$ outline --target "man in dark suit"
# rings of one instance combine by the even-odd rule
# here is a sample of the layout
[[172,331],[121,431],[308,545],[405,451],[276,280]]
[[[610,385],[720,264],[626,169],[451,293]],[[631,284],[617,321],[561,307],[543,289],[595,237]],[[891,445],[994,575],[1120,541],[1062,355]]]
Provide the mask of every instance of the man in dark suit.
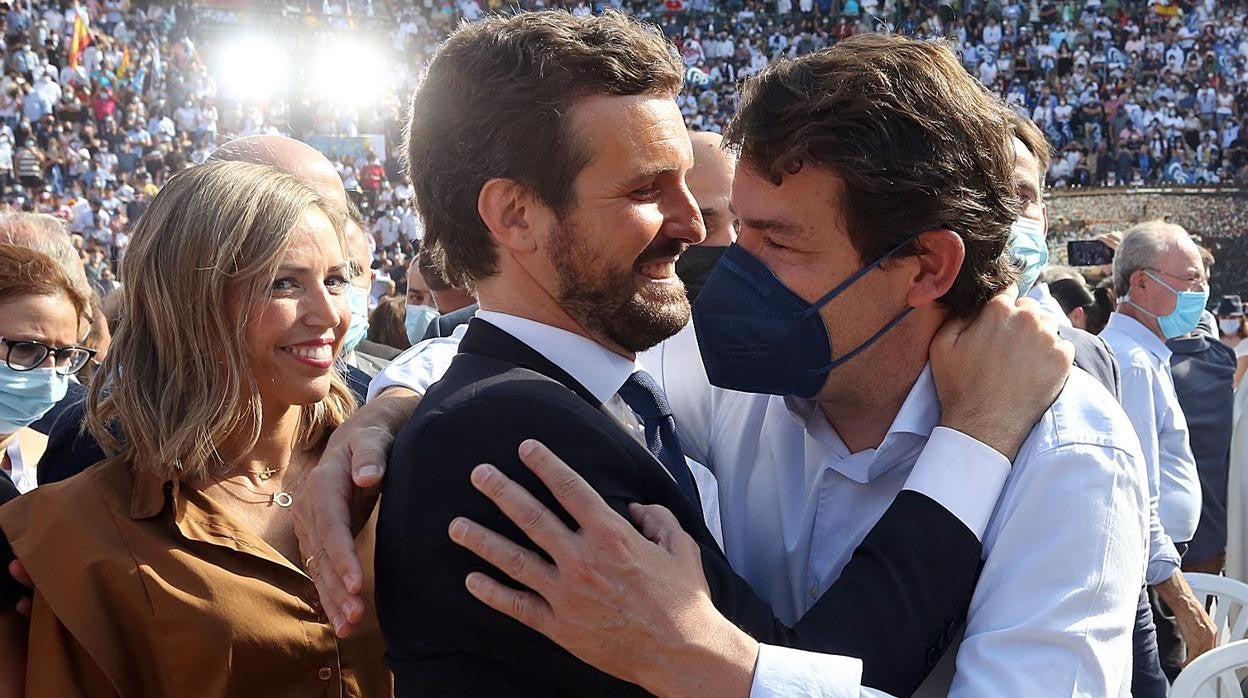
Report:
[[1234,350],[1197,330],[1185,336],[1169,340],[1166,346],[1172,350],[1171,362],[1175,391],[1187,421],[1190,445],[1196,461],[1201,484],[1202,504],[1198,527],[1183,556],[1182,570],[1219,575],[1225,566],[1227,531],[1227,487],[1231,437],[1233,429],[1234,379],[1236,359]]
[[[867,536],[839,578],[792,628],[785,627],[730,568],[714,535],[715,481],[683,457],[667,400],[635,355],[674,334],[689,321],[689,304],[673,268],[683,249],[704,239],[704,229],[683,179],[693,155],[674,99],[684,72],[661,38],[616,15],[583,19],[555,13],[534,13],[462,26],[439,50],[412,102],[408,157],[432,252],[452,284],[475,288],[483,307],[469,326],[447,375],[431,388],[395,442],[378,523],[377,576],[378,606],[398,695],[624,695],[677,693],[692,682],[706,695],[750,688],[761,644],[798,647],[863,659],[863,683],[899,694],[912,692],[942,652],[964,614],[979,562],[979,540],[955,514],[919,491],[903,491]],[[613,510],[626,517],[630,503],[662,504],[696,543],[713,606],[688,615],[670,606],[694,593],[671,576],[668,592],[647,605],[653,623],[630,623],[630,631],[601,627],[604,642],[649,647],[650,662],[599,672],[535,632],[480,605],[463,585],[465,576],[500,572],[451,542],[446,530],[462,515],[522,543],[531,541],[476,489],[468,474],[483,461],[519,482],[569,526],[572,518],[520,461],[516,449],[529,438],[539,439],[572,463]],[[510,129],[477,128],[474,119],[495,119],[508,117]],[[857,669],[849,669],[842,686],[857,691]],[[451,136],[464,131],[478,134],[469,142]],[[468,90],[458,75],[474,76]]]
[[422,339],[426,340],[451,336],[455,329],[468,324],[479,308],[477,302],[445,314],[441,314],[430,323]]

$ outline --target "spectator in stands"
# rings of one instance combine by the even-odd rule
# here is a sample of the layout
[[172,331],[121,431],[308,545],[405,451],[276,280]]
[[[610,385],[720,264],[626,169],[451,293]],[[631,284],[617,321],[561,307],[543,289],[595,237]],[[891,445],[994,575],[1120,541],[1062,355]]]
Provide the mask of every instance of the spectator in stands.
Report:
[[359,169],[358,178],[359,185],[368,200],[370,209],[376,210],[378,206],[378,199],[385,176],[384,170],[375,153],[369,152],[366,157],[366,163]]
[[1217,318],[1219,338],[1222,343],[1234,350],[1237,361],[1234,383],[1237,388],[1244,374],[1248,369],[1248,342],[1243,341],[1248,337],[1248,321],[1245,317],[1242,301],[1238,295],[1225,295],[1220,298],[1215,310],[1215,314]]

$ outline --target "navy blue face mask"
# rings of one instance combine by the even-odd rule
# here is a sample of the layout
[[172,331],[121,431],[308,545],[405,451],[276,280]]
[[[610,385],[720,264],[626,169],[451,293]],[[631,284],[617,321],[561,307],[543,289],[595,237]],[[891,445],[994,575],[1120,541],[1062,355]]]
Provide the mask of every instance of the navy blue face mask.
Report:
[[829,373],[869,347],[905,318],[914,309],[908,307],[870,338],[852,350],[834,359],[827,329],[819,313],[819,309],[912,241],[912,236],[842,282],[813,304],[807,302],[788,288],[757,258],[735,243],[729,247],[708,279],[693,308],[693,320],[700,350],[710,382],[717,387],[746,392],[813,398],[822,388]]

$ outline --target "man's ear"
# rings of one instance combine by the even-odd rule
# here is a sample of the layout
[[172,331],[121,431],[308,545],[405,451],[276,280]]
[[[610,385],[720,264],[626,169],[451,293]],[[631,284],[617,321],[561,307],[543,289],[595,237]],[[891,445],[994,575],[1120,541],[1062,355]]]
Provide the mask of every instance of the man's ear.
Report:
[[1073,326],[1079,329],[1086,329],[1086,313],[1084,307],[1075,307],[1068,316],[1068,318]]
[[961,237],[954,232],[946,229],[935,229],[920,234],[917,239],[918,247],[922,250],[920,254],[907,258],[916,262],[907,301],[911,307],[920,307],[934,302],[949,292],[956,280],[965,258],[965,247]]
[[532,252],[537,246],[531,218],[536,211],[533,199],[527,188],[514,180],[502,178],[495,178],[487,181],[482,187],[478,197],[478,213],[493,237],[496,244],[503,248],[518,252]]

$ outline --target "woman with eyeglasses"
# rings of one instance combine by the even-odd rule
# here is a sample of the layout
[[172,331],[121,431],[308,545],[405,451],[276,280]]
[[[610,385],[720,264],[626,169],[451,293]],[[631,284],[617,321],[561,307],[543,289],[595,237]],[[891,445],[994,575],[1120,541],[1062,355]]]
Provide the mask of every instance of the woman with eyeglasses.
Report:
[[[67,393],[71,377],[86,365],[95,352],[77,344],[83,320],[90,311],[88,299],[81,294],[59,265],[46,255],[32,249],[0,243],[0,468],[21,494],[37,487],[36,465],[45,450],[47,437],[28,427],[53,408]],[[8,499],[0,493],[0,502]]]
[[[212,162],[180,172],[165,185],[137,224],[125,260],[124,308],[107,357],[93,380],[87,404],[87,425],[109,457],[78,475],[43,487],[0,508],[0,527],[35,588],[23,674],[27,698],[71,696],[338,696],[364,698],[391,696],[392,685],[376,615],[368,614],[360,632],[341,640],[320,605],[313,579],[319,560],[300,556],[291,510],[308,470],[318,461],[330,433],[354,410],[354,398],[334,364],[352,317],[347,296],[351,275],[340,207],[294,177],[271,167],[241,162]],[[363,590],[371,603],[373,528],[371,521],[357,537],[357,551],[367,562]],[[0,655],[0,695],[5,695],[5,663]],[[59,347],[65,340],[58,335],[40,340]]]

